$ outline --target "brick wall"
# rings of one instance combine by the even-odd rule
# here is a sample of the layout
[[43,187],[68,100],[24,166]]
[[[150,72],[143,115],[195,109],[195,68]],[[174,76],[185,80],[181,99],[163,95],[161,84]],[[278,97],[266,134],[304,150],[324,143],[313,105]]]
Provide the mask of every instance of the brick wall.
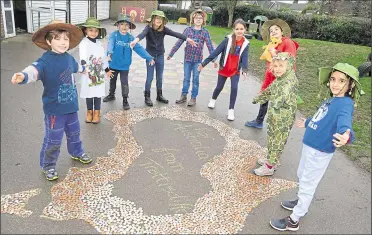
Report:
[[3,18],[2,11],[0,11],[0,17],[1,15],[0,19],[1,23],[0,22],[1,30],[1,39],[5,38],[5,34],[3,22]]
[[152,11],[157,9],[158,4],[158,0],[152,0],[132,1],[125,1],[111,0],[110,9],[110,19],[115,20],[117,20],[117,17],[120,12],[121,14],[121,8],[122,6],[129,7],[135,7],[144,8],[145,10],[145,19],[150,17]]

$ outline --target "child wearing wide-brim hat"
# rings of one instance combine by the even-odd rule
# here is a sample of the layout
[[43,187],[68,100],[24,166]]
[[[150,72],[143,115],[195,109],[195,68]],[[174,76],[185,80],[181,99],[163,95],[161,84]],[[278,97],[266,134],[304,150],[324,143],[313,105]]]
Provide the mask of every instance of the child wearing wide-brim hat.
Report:
[[47,50],[51,49],[46,40],[46,35],[51,31],[57,30],[61,30],[69,32],[70,43],[69,50],[75,48],[80,42],[83,38],[83,33],[80,28],[72,24],[65,23],[60,20],[53,20],[47,25],[43,27],[38,30],[33,34],[32,41],[39,47],[45,50]]
[[81,72],[85,72],[85,66],[79,65],[74,58],[66,51],[77,46],[83,38],[83,33],[79,27],[58,20],[54,20],[49,24],[36,31],[31,40],[39,47],[46,50],[40,58],[22,71],[13,75],[12,79],[12,83],[17,84],[24,84],[40,80],[43,84],[44,90],[42,97],[44,115],[45,131],[45,135],[40,154],[40,166],[47,180],[55,180],[59,177],[56,168],[56,164],[59,157],[61,145],[64,133],[66,133],[68,151],[72,159],[77,160],[83,163],[90,163],[93,159],[84,152],[80,135],[80,127],[78,115],[78,111],[79,107],[78,103],[76,86],[73,73]]
[[80,97],[86,100],[87,108],[86,118],[85,123],[91,123],[98,124],[100,121],[101,99],[105,96],[105,78],[109,78],[111,76],[111,72],[109,68],[105,49],[101,40],[96,40],[106,37],[106,29],[102,27],[97,19],[93,18],[88,18],[85,23],[81,24],[80,26],[83,30],[85,37],[81,42],[79,46],[79,55],[81,63],[89,67],[90,73],[81,75],[81,84]]
[[[292,200],[282,201],[281,206],[291,212],[290,216],[280,219],[270,219],[270,225],[275,229],[281,231],[298,231],[300,219],[306,215],[310,206],[319,183],[322,179],[337,148],[353,142],[355,138],[352,125],[354,109],[354,105],[360,96],[364,94],[359,79],[359,71],[353,66],[346,63],[338,63],[332,67],[325,67],[319,68],[319,80],[320,86],[328,91],[327,98],[321,105],[317,111],[313,116],[306,119],[302,118],[296,121],[296,126],[302,128],[306,128],[302,143],[302,152],[297,172],[297,176],[299,181],[299,189],[297,195],[298,199]],[[327,199],[332,201],[332,198]]]
[[83,24],[79,25],[82,30],[84,34],[85,35],[86,35],[86,31],[85,33],[86,28],[97,28],[99,30],[99,34],[97,38],[98,39],[104,39],[107,34],[107,30],[103,27],[100,24],[99,20],[93,17],[89,17]]
[[154,77],[154,71],[156,67],[156,78],[157,96],[156,100],[162,103],[168,103],[169,101],[163,97],[162,89],[162,85],[164,66],[164,52],[165,54],[164,39],[165,35],[169,35],[183,40],[188,42],[194,46],[196,43],[190,38],[182,34],[165,27],[168,21],[168,19],[163,11],[158,10],[154,10],[151,14],[151,20],[142,32],[131,42],[130,46],[133,47],[141,40],[146,37],[146,49],[153,58],[154,56],[155,66],[147,64],[147,75],[144,94],[145,98],[145,103],[149,106],[153,106],[153,103],[150,97],[151,87],[152,82]]
[[134,30],[136,27],[136,25],[134,24],[129,16],[122,13],[121,12],[118,16],[118,20],[115,22],[114,26],[118,26],[121,22],[125,22],[129,24],[129,28],[132,30]]
[[[275,48],[270,48],[269,51],[272,57],[276,56],[278,52],[286,52],[290,53],[292,57],[296,58],[297,51],[299,44],[295,41],[291,39],[291,30],[288,24],[284,21],[280,19],[273,19],[265,22],[262,26],[261,35],[264,41],[269,42],[271,37],[281,41],[281,43],[278,43]],[[259,112],[257,116],[254,120],[245,122],[246,127],[252,127],[262,129],[264,120],[267,113],[268,107],[268,102],[266,103],[260,104]],[[276,78],[270,70],[270,62],[266,60],[266,68],[263,81],[261,87],[260,92],[262,92],[272,84]],[[293,69],[296,70],[296,65],[294,65]]]
[[132,22],[130,17],[123,14],[119,14],[117,22],[114,24],[118,26],[118,29],[110,34],[108,43],[107,48],[107,52],[109,60],[109,68],[113,73],[110,80],[110,85],[109,94],[102,101],[107,102],[115,100],[116,82],[120,73],[120,79],[123,102],[123,109],[126,110],[131,109],[128,101],[129,95],[129,83],[128,79],[130,67],[132,63],[132,51],[136,52],[139,56],[147,61],[147,63],[152,64],[154,63],[153,58],[140,44],[130,47],[130,43],[134,40],[134,37],[128,29],[135,29],[136,27]]

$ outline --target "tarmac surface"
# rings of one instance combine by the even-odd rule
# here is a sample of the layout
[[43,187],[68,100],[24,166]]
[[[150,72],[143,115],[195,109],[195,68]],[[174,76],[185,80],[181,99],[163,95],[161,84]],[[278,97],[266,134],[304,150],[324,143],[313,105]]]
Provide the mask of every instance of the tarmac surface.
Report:
[[[280,233],[269,226],[269,219],[282,218],[291,214],[280,206],[280,201],[296,198],[296,173],[301,151],[304,129],[293,127],[281,159],[281,166],[272,177],[258,177],[253,175],[256,159],[266,157],[266,127],[262,130],[247,128],[243,123],[256,117],[259,106],[251,103],[260,88],[259,80],[250,73],[246,81],[241,77],[235,111],[235,122],[226,120],[231,86],[228,81],[218,98],[215,109],[208,109],[207,105],[217,81],[217,71],[211,63],[201,72],[199,93],[196,106],[176,105],[175,100],[179,98],[182,89],[184,43],[172,59],[165,61],[163,95],[170,100],[168,105],[156,102],[155,77],[151,97],[155,105],[151,109],[145,105],[143,93],[146,76],[145,62],[134,53],[129,75],[129,100],[131,108],[128,112],[122,109],[120,85],[116,92],[116,100],[102,105],[100,125],[84,123],[86,106],[84,99],[79,99],[81,134],[85,151],[93,157],[94,161],[89,166],[73,161],[68,154],[64,137],[57,166],[60,178],[55,182],[47,182],[39,168],[39,154],[44,135],[44,124],[41,97],[43,89],[41,82],[20,86],[11,84],[10,80],[13,73],[20,71],[37,59],[44,52],[32,43],[30,34],[23,34],[1,41],[1,218],[1,234],[80,234],[117,233],[211,233],[273,234]],[[300,230],[296,233],[313,234],[371,234],[371,175],[358,167],[338,150],[319,186],[309,212],[300,222]],[[167,55],[177,39],[167,36],[165,46]],[[169,24],[168,28],[182,33],[186,26]],[[109,33],[115,30],[112,21],[104,21],[104,25]],[[136,35],[144,28],[144,24],[137,24]],[[73,49],[70,53],[78,59],[78,49]],[[210,54],[205,46],[204,57]],[[145,39],[139,43],[145,46]],[[79,89],[79,75],[76,75]],[[106,88],[108,94],[108,82]]]

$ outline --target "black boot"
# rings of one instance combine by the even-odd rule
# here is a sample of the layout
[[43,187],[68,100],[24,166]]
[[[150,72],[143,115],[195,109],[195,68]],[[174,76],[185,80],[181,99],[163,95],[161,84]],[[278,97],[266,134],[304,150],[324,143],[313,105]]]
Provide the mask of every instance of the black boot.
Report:
[[160,89],[158,90],[157,91],[157,96],[156,100],[163,103],[168,104],[169,101],[162,96],[162,90]]
[[129,110],[130,108],[130,106],[128,102],[127,98],[123,98],[123,106],[124,110]]
[[123,102],[123,106],[124,110],[129,110],[130,108],[129,104],[127,98],[128,100],[129,90],[129,86],[127,85],[123,85],[122,83],[121,87],[122,91]]
[[106,102],[111,101],[116,99],[115,96],[116,84],[117,76],[115,77],[110,79],[110,82],[109,95],[104,98],[103,101],[104,102]]
[[144,91],[145,101],[146,105],[151,106],[153,106],[153,103],[150,97],[150,91]]

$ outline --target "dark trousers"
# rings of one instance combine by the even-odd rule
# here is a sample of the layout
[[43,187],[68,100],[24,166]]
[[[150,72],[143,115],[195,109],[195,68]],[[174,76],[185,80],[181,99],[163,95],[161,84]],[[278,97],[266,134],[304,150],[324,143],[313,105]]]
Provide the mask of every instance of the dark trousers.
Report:
[[[237,95],[239,78],[240,76],[238,73],[230,78],[231,82],[231,86],[230,99],[229,109],[234,109],[235,104]],[[218,96],[222,90],[227,79],[227,78],[221,75],[218,75],[218,80],[216,88],[214,90],[212,97],[212,99],[217,99]]]
[[267,113],[268,107],[269,102],[267,102],[265,103],[260,105],[260,107],[258,115],[256,119],[256,122],[259,123],[263,123],[265,117]]
[[115,95],[115,94],[117,78],[120,72],[120,79],[121,83],[122,93],[123,98],[128,98],[129,91],[128,78],[129,71],[127,70],[118,70],[110,69],[114,71],[112,78],[110,79],[110,83],[109,94],[111,95]]
[[94,106],[94,110],[100,110],[101,108],[101,98],[97,97],[93,97],[95,98],[86,98],[86,103],[88,111],[89,110],[93,110],[93,106]]
[[77,112],[68,114],[55,116],[45,115],[44,119],[46,131],[40,154],[40,165],[43,170],[55,169],[56,163],[58,159],[60,153],[60,149],[64,133],[66,134],[67,144],[68,153],[73,156],[81,156],[84,152],[80,138],[80,126]]

